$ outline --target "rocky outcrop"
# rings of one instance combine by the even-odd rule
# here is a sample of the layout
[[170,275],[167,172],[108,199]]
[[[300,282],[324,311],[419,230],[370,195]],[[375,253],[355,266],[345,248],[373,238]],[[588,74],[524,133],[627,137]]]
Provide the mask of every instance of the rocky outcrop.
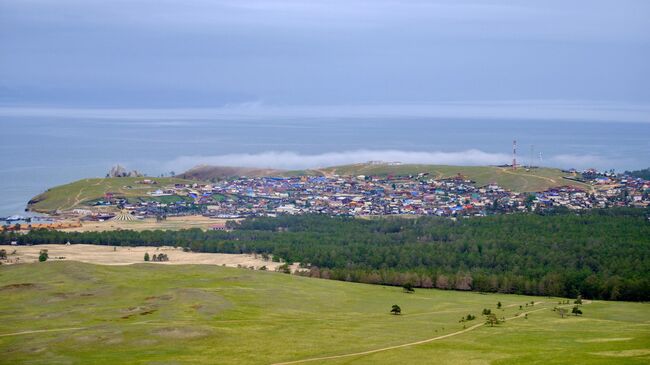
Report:
[[118,164],[112,167],[107,175],[109,177],[139,177],[143,176],[141,173],[136,170],[131,171],[127,171],[124,167]]

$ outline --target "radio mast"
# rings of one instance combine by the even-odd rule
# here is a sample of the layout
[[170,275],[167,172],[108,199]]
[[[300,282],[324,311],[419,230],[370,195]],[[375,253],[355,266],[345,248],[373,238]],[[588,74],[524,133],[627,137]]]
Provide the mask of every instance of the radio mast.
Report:
[[513,152],[512,169],[515,170],[517,169],[516,150],[517,148],[517,141],[515,140],[513,140]]

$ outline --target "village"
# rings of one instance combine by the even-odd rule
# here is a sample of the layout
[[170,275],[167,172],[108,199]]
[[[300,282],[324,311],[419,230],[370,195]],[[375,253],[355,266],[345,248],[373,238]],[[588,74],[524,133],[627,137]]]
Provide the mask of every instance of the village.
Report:
[[136,216],[145,217],[160,217],[193,214],[198,214],[218,218],[238,218],[292,214],[320,214],[350,216],[417,215],[429,215],[449,217],[463,217],[539,210],[563,207],[573,210],[627,206],[646,207],[650,202],[650,181],[586,170],[584,176],[591,177],[586,182],[593,188],[589,191],[568,185],[536,193],[515,193],[507,191],[495,184],[478,187],[461,175],[445,179],[434,179],[425,174],[398,177],[349,176],[243,177],[226,180],[212,184],[178,184],[161,188],[149,193],[151,199],[140,199],[134,202],[107,194],[107,199],[96,203],[102,206],[114,205]]
[[[304,214],[323,214],[333,216],[353,216],[364,217],[397,215],[416,216],[467,217],[564,208],[575,211],[597,208],[620,207],[646,207],[650,205],[650,181],[593,170],[581,172],[581,181],[591,188],[583,189],[569,184],[537,193],[515,193],[504,189],[494,183],[477,187],[474,182],[461,175],[438,180],[424,173],[406,176],[336,176],[246,177],[227,179],[213,183],[194,183],[159,186],[155,179],[144,179],[138,183],[156,186],[156,190],[148,192],[146,197],[126,198],[109,192],[89,206],[60,213],[65,218],[75,217],[81,221],[124,221],[148,218],[163,220],[168,217],[201,216],[223,220],[253,217]],[[69,220],[64,222],[51,221],[23,223],[23,229],[46,228],[62,229],[73,228],[78,223]],[[12,223],[22,217],[9,217],[2,230],[16,228]],[[223,225],[214,225],[214,229],[224,229]]]

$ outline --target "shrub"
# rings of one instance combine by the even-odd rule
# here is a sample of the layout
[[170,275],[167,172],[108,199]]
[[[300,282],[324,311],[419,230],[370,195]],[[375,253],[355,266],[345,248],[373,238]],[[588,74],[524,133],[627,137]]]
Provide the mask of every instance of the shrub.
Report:
[[49,257],[48,252],[49,251],[45,249],[41,249],[39,255],[39,262],[46,262]]

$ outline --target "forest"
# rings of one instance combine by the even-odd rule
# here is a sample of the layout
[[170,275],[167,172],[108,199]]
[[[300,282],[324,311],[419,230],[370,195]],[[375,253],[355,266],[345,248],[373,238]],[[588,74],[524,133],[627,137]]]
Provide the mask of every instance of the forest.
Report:
[[230,231],[203,231],[196,229],[173,231],[116,231],[77,233],[37,230],[24,234],[6,233],[0,236],[1,243],[8,244],[15,240],[18,244],[77,243],[119,246],[135,246],[140,245],[185,247],[195,252],[248,253],[272,255],[273,259],[300,263],[304,270],[297,274],[321,278],[387,285],[410,285],[414,287],[572,297],[579,295],[592,299],[650,301],[650,210],[627,208],[611,208],[580,213],[564,211],[490,216],[455,220],[434,217],[366,219],[314,215],[255,218],[228,223]]
[[625,171],[625,174],[633,177],[645,179],[643,180],[650,180],[650,168],[646,168],[644,169],[632,171]]

